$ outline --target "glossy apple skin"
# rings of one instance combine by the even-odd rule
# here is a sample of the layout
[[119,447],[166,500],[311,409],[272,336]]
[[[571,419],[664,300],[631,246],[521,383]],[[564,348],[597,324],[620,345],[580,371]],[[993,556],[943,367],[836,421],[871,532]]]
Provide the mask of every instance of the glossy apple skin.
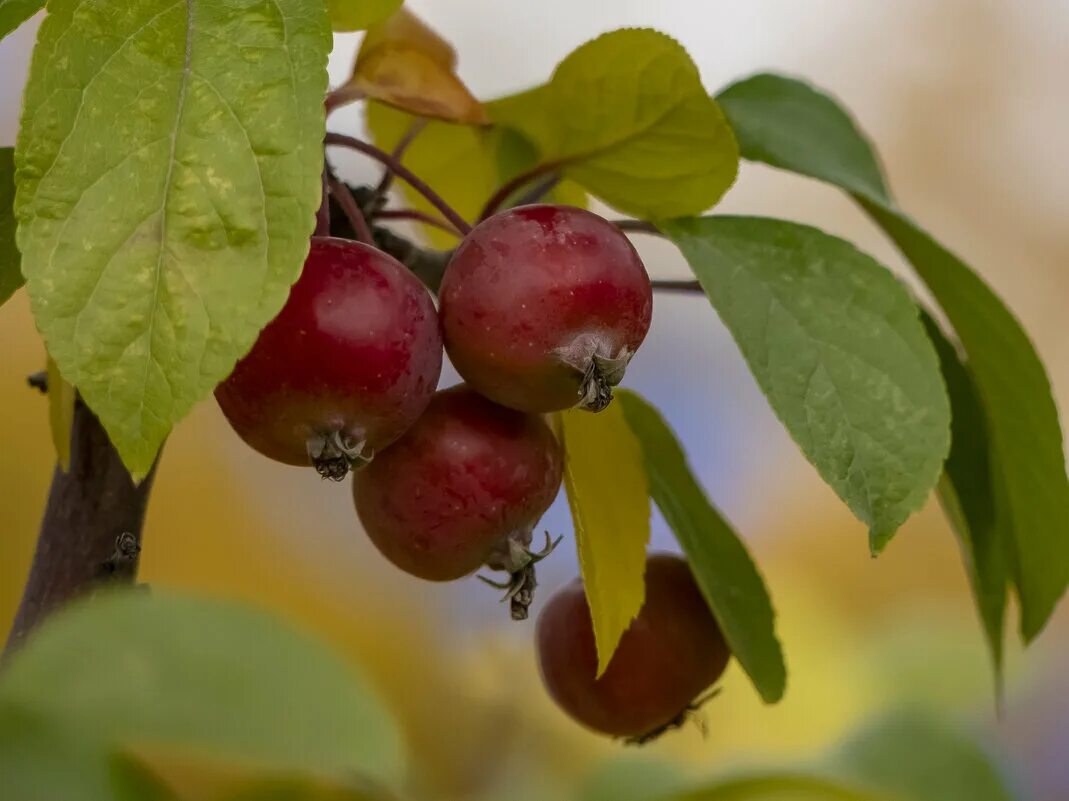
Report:
[[582,583],[578,579],[553,595],[544,607],[537,624],[536,640],[540,670],[548,693],[567,714],[588,728],[616,737],[639,738],[671,723],[723,673],[731,653],[685,561],[675,555],[653,554],[646,563],[646,603],[621,639],[619,646],[601,679],[596,679],[597,659],[592,622]]
[[353,493],[357,513],[372,542],[385,557],[402,570],[425,580],[446,581],[462,577],[484,565],[494,548],[513,532],[529,532],[553,501],[562,482],[562,452],[552,432],[540,417],[499,406],[463,385],[438,392],[420,419],[402,438],[354,476]]
[[594,338],[603,356],[615,356],[624,348],[632,354],[642,342],[651,324],[652,292],[649,277],[631,242],[611,223],[591,212],[569,206],[531,205],[504,211],[480,223],[462,242],[447,267],[439,292],[444,339],[451,361],[468,384],[498,403],[527,412],[548,412],[576,406],[583,375],[579,370],[562,362],[559,352],[581,338]]
[[365,244],[332,238],[314,238],[303,270],[280,314],[265,327],[249,354],[238,363],[230,377],[217,388],[215,395],[228,421],[247,444],[268,457],[290,465],[309,465],[307,443],[311,435],[339,431],[353,442],[363,442],[377,452],[398,438],[424,411],[436,388],[443,357],[439,323],[432,299],[421,283],[394,258]]

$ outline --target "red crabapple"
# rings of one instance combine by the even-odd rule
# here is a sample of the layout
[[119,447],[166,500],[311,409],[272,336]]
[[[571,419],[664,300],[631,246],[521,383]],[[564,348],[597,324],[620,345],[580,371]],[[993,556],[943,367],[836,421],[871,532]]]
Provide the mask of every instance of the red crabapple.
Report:
[[280,314],[265,327],[252,349],[215,392],[220,406],[236,432],[254,449],[280,462],[296,465],[313,464],[322,476],[340,481],[351,467],[360,466],[402,434],[425,409],[437,385],[443,354],[437,315],[430,295],[418,280],[394,258],[368,245],[335,238],[313,238],[304,268]]
[[562,479],[562,452],[552,432],[541,417],[502,407],[463,385],[436,393],[426,411],[405,435],[354,477],[353,492],[357,513],[369,537],[380,552],[400,569],[425,580],[444,581],[460,578],[484,565],[510,573],[508,586],[514,619],[525,618],[535,584],[534,564],[548,552],[532,553],[529,549],[533,527],[555,498]]
[[627,364],[649,330],[652,310],[652,292],[649,277],[632,244],[613,224],[591,212],[568,206],[534,205],[515,208],[498,214],[479,224],[458,247],[446,270],[440,288],[440,311],[447,352],[458,371],[475,390],[506,406],[528,412],[548,412],[577,406],[599,412],[612,399],[612,387],[621,381]]
[[670,554],[650,555],[646,568],[646,599],[641,611],[623,635],[613,657],[603,675],[596,679],[597,659],[591,616],[582,583],[577,579],[550,598],[538,619],[536,640],[540,670],[549,694],[567,714],[593,730],[641,743],[683,722],[702,692],[722,675],[731,653],[684,559]]

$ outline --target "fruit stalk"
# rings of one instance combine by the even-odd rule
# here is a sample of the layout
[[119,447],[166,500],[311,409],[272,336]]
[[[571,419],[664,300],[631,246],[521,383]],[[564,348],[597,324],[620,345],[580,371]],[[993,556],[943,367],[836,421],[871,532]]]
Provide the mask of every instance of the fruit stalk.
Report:
[[133,582],[136,576],[145,511],[155,472],[155,465],[141,484],[135,485],[95,415],[79,400],[75,405],[71,437],[70,465],[68,471],[55,469],[29,576],[4,651],[5,657],[53,610],[105,583]]

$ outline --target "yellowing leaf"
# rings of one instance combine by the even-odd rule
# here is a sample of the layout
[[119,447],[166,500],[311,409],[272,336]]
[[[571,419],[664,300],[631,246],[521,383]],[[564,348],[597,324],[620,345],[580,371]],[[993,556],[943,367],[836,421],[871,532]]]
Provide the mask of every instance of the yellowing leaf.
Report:
[[738,169],[739,149],[721,110],[702,85],[698,70],[683,47],[669,36],[649,29],[623,29],[604,34],[573,51],[556,68],[549,84],[488,104],[492,121],[519,131],[537,145],[542,161],[559,165],[561,172],[618,210],[648,220],[695,214],[713,206],[733,183]]
[[54,361],[49,357],[47,361],[47,380],[49,408],[49,417],[51,436],[59,465],[65,473],[70,467],[71,439],[76,390],[62,378]]
[[452,46],[408,10],[403,9],[369,30],[358,53],[350,80],[331,95],[332,107],[367,96],[421,116],[471,124],[485,124],[487,119],[484,109],[455,73],[456,54]]
[[621,405],[617,402],[598,414],[574,410],[561,412],[559,426],[565,450],[565,487],[573,518],[580,566],[593,623],[598,656],[598,676],[606,669],[623,634],[644,603],[644,574],[650,529],[650,502],[641,446],[628,425]]
[[326,5],[333,30],[341,32],[350,32],[364,30],[390,15],[402,5],[403,0],[326,0]]

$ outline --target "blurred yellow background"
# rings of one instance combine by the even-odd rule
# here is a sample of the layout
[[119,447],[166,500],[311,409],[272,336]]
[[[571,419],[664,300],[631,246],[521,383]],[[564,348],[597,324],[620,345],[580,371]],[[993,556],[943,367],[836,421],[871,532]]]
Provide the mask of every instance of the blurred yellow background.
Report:
[[[462,76],[480,97],[492,97],[542,81],[571,48],[611,27],[646,24],[674,35],[689,48],[710,90],[750,72],[771,68],[804,76],[840,96],[875,140],[902,206],[977,268],[1025,322],[1049,368],[1060,408],[1069,410],[1069,338],[1063,333],[1069,293],[1069,200],[1062,153],[1069,131],[1064,78],[1069,2],[1014,3],[983,0],[879,2],[760,0],[737,4],[619,0],[608,3],[413,0],[408,4],[457,45]],[[917,703],[963,720],[989,739],[1019,784],[1041,801],[1069,798],[1069,610],[1064,606],[1027,656],[1011,648],[1004,719],[995,720],[990,670],[954,539],[934,503],[908,523],[878,561],[868,557],[865,531],[815,475],[775,420],[708,304],[697,297],[658,297],[652,333],[629,373],[629,384],[660,405],[684,442],[709,494],[748,540],[773,592],[790,673],[786,701],[767,709],[734,667],[720,696],[706,708],[707,737],[692,727],[665,737],[641,753],[697,774],[771,759],[793,761],[813,755],[875,712]],[[346,490],[302,471],[266,462],[237,441],[212,402],[205,402],[178,428],[167,445],[148,516],[142,576],[149,583],[248,599],[321,634],[370,673],[402,721],[424,798],[567,798],[602,759],[619,755],[624,747],[587,734],[551,706],[540,688],[531,650],[532,624],[512,624],[491,591],[472,580],[444,586],[423,584],[395,571],[364,541]],[[26,388],[24,377],[43,367],[43,352],[22,292],[0,310],[0,631],[11,621],[25,577],[53,462],[44,399]],[[897,270],[902,263],[839,193],[749,165],[721,208],[798,219],[852,239]],[[28,25],[0,45],[0,146],[14,141],[17,103],[34,30]],[[639,241],[647,266],[659,278],[684,275],[682,259],[661,242]],[[574,554],[562,547],[541,572],[541,599],[577,572]],[[345,78],[358,37],[338,36],[331,69],[333,84]],[[340,162],[352,179],[372,180],[376,169],[354,159]],[[572,532],[560,500],[545,521],[552,531]],[[342,130],[361,126],[359,111],[347,108],[332,123]],[[670,548],[670,537],[658,518],[654,546]]]

